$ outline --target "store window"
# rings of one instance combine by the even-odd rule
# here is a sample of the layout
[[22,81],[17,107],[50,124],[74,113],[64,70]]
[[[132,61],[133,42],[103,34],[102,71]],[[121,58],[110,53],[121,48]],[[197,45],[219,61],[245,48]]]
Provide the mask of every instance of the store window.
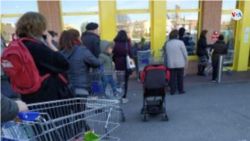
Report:
[[222,3],[222,10],[231,10],[235,9],[237,4],[237,0],[229,0],[231,1],[227,0],[223,0]]
[[133,43],[141,41],[141,40],[143,37],[146,41],[147,44],[150,40],[150,15],[148,14],[120,14],[118,15],[117,16],[117,31],[121,30],[125,30],[130,38],[132,39]]
[[23,14],[29,11],[38,12],[38,8],[37,1],[1,1],[1,13],[2,15],[15,14]]
[[63,20],[64,26],[63,24],[64,30],[65,30],[73,28],[76,29],[81,33],[86,31],[86,29],[85,28],[88,23],[92,22],[99,23],[99,16],[97,15],[86,15],[82,16],[63,16]]
[[[168,39],[169,34],[172,30],[176,29],[178,30],[183,27],[186,31],[184,35],[185,43],[188,53],[188,55],[195,55],[196,51],[198,37],[199,29],[199,11],[200,13],[199,4],[199,0],[196,0],[192,1],[167,1],[167,12],[166,17],[167,15],[166,33],[167,41]],[[187,10],[188,8],[188,12]]]
[[199,9],[199,0],[185,1],[181,0],[183,1],[170,0],[170,1],[167,0],[167,10],[171,10],[184,9]]
[[61,2],[62,10],[63,13],[78,12],[97,12],[99,11],[98,4],[98,0],[78,1],[66,1],[62,0]]
[[15,32],[16,28],[16,24],[21,15],[26,13],[27,12],[31,11],[34,12],[38,12],[38,8],[37,1],[1,1],[1,24],[3,36],[7,44],[12,40],[12,36]]
[[174,13],[168,13],[167,16],[167,34],[168,36],[170,32],[175,29],[181,29],[179,28],[184,27],[186,29],[186,33],[190,33],[190,34],[194,41],[197,41],[198,25],[198,12],[178,12]]
[[235,46],[234,48],[235,40],[235,33],[236,23],[231,17],[231,11],[235,9],[237,6],[237,2],[236,0],[230,1],[223,0],[222,5],[221,25],[220,28],[220,34],[223,34],[225,38],[225,41],[227,45],[228,50],[228,54],[224,57],[225,66],[229,66],[229,67],[233,66],[234,57],[235,53],[234,54]]
[[129,10],[134,9],[138,10],[143,9],[149,9],[149,0],[138,1],[134,0],[136,1],[131,1],[117,0],[116,2],[117,6],[117,10]]

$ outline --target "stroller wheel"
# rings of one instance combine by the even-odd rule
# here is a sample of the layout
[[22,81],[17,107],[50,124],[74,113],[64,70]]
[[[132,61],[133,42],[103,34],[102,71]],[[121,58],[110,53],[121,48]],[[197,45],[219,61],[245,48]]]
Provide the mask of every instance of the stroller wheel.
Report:
[[165,121],[169,121],[169,119],[167,115],[168,114],[163,114],[162,116],[162,120]]
[[142,121],[146,122],[147,120],[148,122],[148,114],[142,114]]

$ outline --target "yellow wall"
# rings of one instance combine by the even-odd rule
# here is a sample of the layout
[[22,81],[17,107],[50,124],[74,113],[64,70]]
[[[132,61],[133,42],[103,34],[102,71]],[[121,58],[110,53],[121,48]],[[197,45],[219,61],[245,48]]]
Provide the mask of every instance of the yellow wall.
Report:
[[102,39],[109,40],[113,40],[116,34],[116,2],[114,1],[99,1],[99,9],[100,17],[99,15],[100,21],[100,34]]
[[166,5],[166,1],[151,1],[150,14],[151,12],[151,49],[155,50],[156,54],[154,55],[158,56],[162,53],[158,50],[163,47],[164,43],[166,40]]
[[[246,37],[245,32],[246,29],[247,31],[247,27],[250,31],[250,1],[240,1],[239,5],[239,9],[241,10],[243,14],[242,19],[238,20],[237,23],[236,33],[235,46],[235,57],[234,61],[235,65],[234,64],[234,69],[238,71],[244,71],[248,70],[249,53],[250,47],[249,49],[250,39],[249,33],[250,34],[249,32],[248,37]],[[247,38],[247,42],[245,41],[246,39],[244,38]]]

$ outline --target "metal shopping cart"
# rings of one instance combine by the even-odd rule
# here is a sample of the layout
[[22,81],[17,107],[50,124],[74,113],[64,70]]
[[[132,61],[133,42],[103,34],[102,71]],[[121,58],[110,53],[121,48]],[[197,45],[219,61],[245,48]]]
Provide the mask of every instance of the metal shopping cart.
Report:
[[207,48],[208,57],[209,57],[207,65],[205,71],[205,75],[207,76],[212,73],[212,68],[213,70],[212,65],[212,54],[210,50],[210,48]]
[[[233,64],[234,58],[234,50],[228,50],[227,56],[226,54],[223,58],[223,69],[226,70],[227,74],[231,74],[232,73],[232,69],[230,68]],[[206,49],[208,50],[209,58],[208,64],[205,71],[206,76],[207,76],[212,73],[213,70],[212,65],[212,58],[211,60],[212,52],[211,54],[210,49]]]
[[105,140],[114,141],[118,141],[121,139],[112,136],[113,131],[119,127],[120,115],[116,110],[119,106],[119,101],[115,100],[101,100],[78,98],[70,99],[39,103],[28,105],[30,111],[28,112],[19,114],[19,118],[23,120],[16,121],[12,121],[2,124],[2,133],[1,131],[3,141],[81,141],[101,141]]
[[[100,70],[100,71],[90,73],[92,95],[98,96],[100,98],[117,100],[121,102],[123,95],[124,97],[125,91],[125,71],[118,71],[108,72],[104,70]],[[123,121],[125,122],[125,115],[122,109],[123,108],[117,107],[119,108],[115,109],[121,112],[122,120]]]
[[138,50],[137,55],[136,59],[138,59],[134,61],[136,61],[137,73],[138,77],[137,75],[138,82],[140,81],[140,77],[141,71],[143,71],[146,66],[148,65],[150,60],[149,59],[154,56],[154,50],[148,50],[144,51],[139,51]]
[[151,59],[154,55],[154,50],[149,50],[145,51],[138,51],[137,56],[137,66],[138,72],[143,71],[146,66],[150,63],[150,57]]
[[231,74],[232,73],[232,69],[230,68],[233,64],[234,58],[234,50],[228,50],[228,51],[227,55],[224,56],[223,61],[223,69],[226,69],[227,73],[227,74]]

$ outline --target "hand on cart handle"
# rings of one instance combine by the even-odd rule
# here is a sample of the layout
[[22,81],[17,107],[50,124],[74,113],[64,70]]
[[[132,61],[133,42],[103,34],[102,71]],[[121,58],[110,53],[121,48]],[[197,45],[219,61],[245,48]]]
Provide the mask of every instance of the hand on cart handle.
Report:
[[28,111],[28,107],[27,107],[26,103],[22,102],[24,101],[18,100],[16,101],[14,102],[16,102],[19,109],[19,113],[20,112]]

